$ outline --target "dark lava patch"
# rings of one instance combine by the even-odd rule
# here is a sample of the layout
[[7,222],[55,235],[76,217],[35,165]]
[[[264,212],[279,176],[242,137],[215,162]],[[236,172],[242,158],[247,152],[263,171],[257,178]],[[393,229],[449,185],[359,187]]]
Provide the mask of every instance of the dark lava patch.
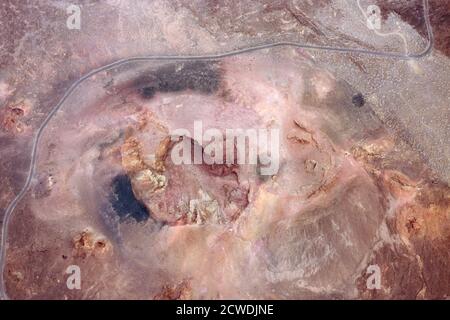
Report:
[[129,219],[133,219],[138,222],[147,221],[150,215],[149,211],[143,203],[136,198],[133,192],[130,179],[127,174],[123,174],[117,176],[113,179],[112,184],[113,193],[110,198],[111,203],[114,210],[119,217],[121,222]]
[[158,92],[169,93],[190,90],[206,94],[210,94],[217,91],[221,82],[222,74],[217,62],[193,61],[195,62],[187,62],[171,64],[161,67],[154,72],[142,77],[136,81],[136,86],[138,87],[138,91],[142,98],[146,99],[150,99]]
[[363,95],[360,93],[356,93],[358,94],[353,95],[352,100],[353,105],[359,108],[360,108],[365,105],[365,99]]

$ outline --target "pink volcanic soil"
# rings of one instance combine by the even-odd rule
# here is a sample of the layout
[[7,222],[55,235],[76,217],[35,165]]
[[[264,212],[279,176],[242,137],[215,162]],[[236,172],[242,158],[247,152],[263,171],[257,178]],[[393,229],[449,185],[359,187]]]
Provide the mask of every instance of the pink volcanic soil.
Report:
[[[187,90],[174,93],[156,93],[151,100],[144,100],[134,92],[121,96],[127,102],[117,104],[117,99],[69,109],[58,114],[42,141],[37,166],[38,176],[29,195],[21,202],[11,222],[6,274],[8,292],[12,298],[48,297],[54,298],[283,298],[351,297],[374,298],[443,298],[450,293],[450,283],[438,279],[449,279],[450,195],[449,187],[439,182],[412,151],[391,137],[366,106],[357,109],[352,103],[353,90],[328,73],[315,67],[301,56],[281,50],[271,54],[261,53],[231,58],[223,61],[224,78],[218,91],[208,96]],[[153,162],[145,163],[145,154],[158,154],[157,150],[172,129],[187,128],[192,132],[193,121],[203,119],[205,127],[226,128],[279,127],[281,140],[280,173],[262,180],[251,167],[238,167],[233,174],[219,174],[204,167],[192,168],[173,167],[165,157],[163,169]],[[156,194],[150,180],[141,181],[142,175],[133,176],[134,193],[154,212],[157,220],[170,223],[159,229],[152,228],[151,222],[146,224],[126,223],[120,225],[120,232],[110,230],[99,218],[105,209],[100,205],[108,192],[107,183],[114,174],[125,172],[138,173],[144,170],[156,170],[159,175],[165,175],[169,183]],[[235,198],[238,213],[225,221],[203,220],[177,222],[163,205],[173,208],[182,201],[196,200],[198,189],[202,188],[218,201],[218,214],[224,213],[228,203],[226,185],[232,189],[244,189],[248,199]],[[91,291],[66,291],[64,269],[70,264],[80,265],[84,271],[83,285]],[[377,263],[383,271],[383,290],[374,292],[365,288],[365,267]],[[120,128],[128,138],[139,142],[139,149],[130,148],[123,140],[113,138]],[[35,193],[41,181],[48,182],[49,193]]]

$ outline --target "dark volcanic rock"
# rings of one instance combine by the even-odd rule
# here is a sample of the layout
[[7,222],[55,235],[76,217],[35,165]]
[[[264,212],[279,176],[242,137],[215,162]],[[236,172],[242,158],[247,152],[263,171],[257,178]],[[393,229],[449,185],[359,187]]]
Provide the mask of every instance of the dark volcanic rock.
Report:
[[149,217],[149,213],[145,205],[136,198],[133,192],[130,179],[127,175],[120,175],[115,177],[112,183],[113,193],[111,197],[111,201],[113,208],[116,212],[122,221],[132,218],[138,222],[146,221]]

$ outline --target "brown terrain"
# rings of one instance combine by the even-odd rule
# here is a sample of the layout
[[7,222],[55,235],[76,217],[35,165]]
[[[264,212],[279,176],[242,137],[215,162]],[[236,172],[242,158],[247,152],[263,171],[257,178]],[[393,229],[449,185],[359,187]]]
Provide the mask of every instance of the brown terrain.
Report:
[[[450,1],[442,0],[430,0],[430,11],[429,15],[435,38],[435,48],[441,51],[448,56],[450,56]],[[378,2],[382,10],[385,17],[390,12],[394,12],[400,15],[402,18],[413,26],[425,37],[427,36],[424,20],[422,0],[410,0],[406,6],[404,1],[398,0],[379,0]]]
[[[95,75],[79,86],[49,122],[39,142],[34,175],[29,188],[10,216],[4,267],[4,290],[10,299],[214,299],[218,298],[261,299],[448,299],[450,292],[450,200],[449,139],[450,1],[430,0],[430,15],[435,41],[431,55],[413,62],[353,54],[312,51],[289,47],[274,48],[212,61],[131,63]],[[4,223],[6,208],[23,187],[28,173],[33,136],[45,118],[74,81],[93,69],[125,57],[158,54],[192,54],[222,52],[261,42],[288,39],[314,44],[402,52],[401,42],[365,35],[364,24],[345,24],[356,11],[337,0],[304,2],[300,7],[291,1],[208,2],[164,1],[106,4],[82,1],[82,30],[65,29],[65,6],[45,1],[34,7],[27,2],[7,1],[0,3],[2,45],[0,51],[0,220]],[[201,119],[205,128],[215,128],[222,132],[230,128],[274,128],[280,130],[280,169],[276,175],[262,176],[260,162],[253,165],[175,165],[170,154],[185,143],[180,135],[175,140],[171,132],[182,127],[193,133],[194,121]],[[420,52],[426,39],[422,1],[378,0],[385,23],[404,23],[403,29],[411,50]],[[65,269],[72,264],[82,269],[82,290],[67,290]],[[367,288],[367,267],[375,265],[381,269],[381,289]],[[191,135],[187,144],[202,153],[208,146]],[[335,21],[326,17],[333,16],[342,28],[334,28]]]

